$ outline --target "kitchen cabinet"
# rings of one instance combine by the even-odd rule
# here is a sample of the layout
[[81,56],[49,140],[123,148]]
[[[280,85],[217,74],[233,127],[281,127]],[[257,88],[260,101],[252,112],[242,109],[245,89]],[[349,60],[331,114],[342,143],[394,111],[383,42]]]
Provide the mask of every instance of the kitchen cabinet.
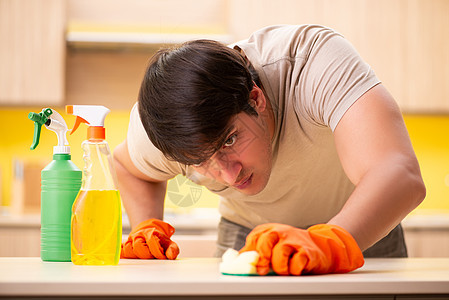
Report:
[[410,257],[449,257],[449,230],[445,229],[426,229],[422,228],[420,229],[411,229],[406,231],[405,239],[407,244],[408,252]]
[[2,216],[0,219],[0,256],[26,256],[24,257],[40,256],[40,216],[29,216],[25,218],[19,217],[8,217]]
[[219,273],[220,258],[188,258],[173,260],[120,260],[119,266],[76,266],[69,262],[65,263],[42,262],[39,258],[0,258],[0,296],[33,298],[37,296],[44,297],[70,297],[70,299],[103,297],[136,298],[179,299],[183,298],[192,299],[214,298],[225,299],[382,299],[445,299],[449,296],[449,258],[417,259],[366,259],[364,267],[346,274],[332,274],[316,276],[227,276]]
[[64,97],[65,65],[65,51],[66,47],[65,34],[65,16],[66,0],[0,0],[0,104],[5,105],[55,105],[62,104]]
[[[164,219],[176,228],[176,232],[172,239],[177,243],[181,250],[179,257],[213,257],[216,249],[216,230],[218,223],[218,218],[201,218],[191,214],[189,215],[171,216],[166,216]],[[17,216],[0,216],[0,257],[40,257],[40,215],[19,215]],[[126,217],[123,218],[123,238],[126,239],[130,231],[129,223]]]
[[449,257],[449,214],[414,214],[409,216],[402,222],[405,234],[405,238],[408,249],[409,257]]
[[[178,244],[181,250],[180,257],[212,257],[215,251],[216,233],[219,220],[219,214],[212,209],[206,213],[174,214],[166,214],[165,219],[177,229],[173,239]],[[429,258],[442,257],[449,258],[449,215],[412,215],[406,218],[402,223],[408,250],[409,257],[416,258]],[[4,216],[0,218],[0,257],[11,256],[18,257],[23,256],[28,257],[40,255],[40,215],[25,215],[23,216]],[[123,234],[126,239],[130,229],[128,221],[124,216],[123,223]]]
[[105,0],[68,0],[67,41],[67,67],[66,102],[70,104],[83,104],[90,103],[101,104],[113,109],[130,110],[137,99],[139,89],[149,58],[161,47],[170,47],[176,44],[195,39],[204,38],[217,40],[227,43],[232,41],[226,30],[226,0],[198,0],[194,1],[174,0],[159,1],[124,0],[111,1]]
[[380,79],[394,97],[404,113],[449,113],[449,86],[446,81],[449,76],[449,0],[383,0],[371,1],[321,0],[317,1],[301,0],[288,0],[276,1],[268,0],[252,1],[228,0],[229,32],[237,40],[245,38],[252,32],[262,27],[274,24],[320,24],[333,28],[345,36],[355,47],[361,55],[372,67]]
[[[159,1],[115,1],[106,5],[106,1],[69,0],[69,31],[67,37],[70,51],[68,61],[67,101],[75,103],[94,98],[103,103],[112,103],[113,107],[128,109],[135,102],[146,61],[159,46],[201,37],[216,39],[228,43],[247,38],[252,32],[265,26],[277,24],[321,24],[335,29],[347,38],[376,73],[379,78],[391,93],[404,113],[449,113],[449,87],[447,83],[449,64],[447,57],[449,50],[449,1],[445,0],[388,0],[370,1],[322,0],[318,1],[300,0],[283,0],[279,2],[268,0],[223,0],[186,2],[181,0]],[[147,44],[146,55],[135,44]],[[95,56],[95,50],[100,52],[96,56],[97,62],[91,64],[87,61]],[[103,49],[109,51],[105,57],[101,58]],[[125,66],[122,74],[120,65]],[[84,78],[81,72],[89,75]],[[85,53],[86,47],[91,52]]]
[[97,103],[120,109],[129,109],[135,101],[146,62],[158,47],[201,37],[216,39],[226,43],[246,38],[254,31],[264,26],[276,24],[320,24],[331,27],[342,33],[356,48],[373,69],[395,98],[404,113],[449,113],[449,87],[446,83],[449,67],[447,56],[449,52],[449,0],[350,1],[342,0],[298,1],[284,0],[279,3],[268,0],[221,0],[188,2],[180,0],[159,1],[121,0],[114,1],[100,0],[0,0],[0,104],[17,105],[41,104],[52,105]]

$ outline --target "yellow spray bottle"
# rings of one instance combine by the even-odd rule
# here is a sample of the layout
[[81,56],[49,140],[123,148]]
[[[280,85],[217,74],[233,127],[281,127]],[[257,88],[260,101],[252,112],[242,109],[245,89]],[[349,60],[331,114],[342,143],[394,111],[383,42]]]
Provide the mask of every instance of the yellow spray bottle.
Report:
[[105,139],[104,119],[110,110],[103,106],[89,105],[67,105],[66,113],[76,115],[76,121],[71,133],[75,132],[81,122],[88,124],[87,139],[82,143],[84,166],[82,184],[72,208],[71,231],[71,261],[77,265],[115,265],[119,262],[121,247],[122,226],[121,213],[121,201],[109,146]]

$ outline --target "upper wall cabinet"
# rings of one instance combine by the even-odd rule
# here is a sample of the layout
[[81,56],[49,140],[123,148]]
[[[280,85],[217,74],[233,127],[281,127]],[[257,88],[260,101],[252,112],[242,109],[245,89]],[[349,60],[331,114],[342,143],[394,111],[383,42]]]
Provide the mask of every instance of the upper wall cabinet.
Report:
[[5,105],[61,105],[64,99],[65,63],[65,51],[66,47],[65,30],[66,2],[62,0],[0,0],[0,104]]
[[228,42],[232,41],[227,33],[227,0],[197,0],[193,1],[177,0],[83,0],[68,0],[67,41],[70,49],[105,49],[109,50],[126,48],[134,50],[143,48],[155,51],[161,46],[181,43],[189,40],[205,38]]
[[228,0],[229,33],[237,39],[244,39],[254,30],[272,24],[320,24],[333,28],[345,36],[355,47],[361,55],[372,67],[380,79],[398,102],[403,112],[412,113],[449,113],[449,0],[379,0],[375,1],[365,0],[282,0],[277,1],[267,0]]
[[141,79],[149,57],[160,47],[198,38],[208,38],[230,43],[246,38],[254,31],[264,26],[276,24],[321,24],[333,28],[345,36],[355,47],[367,63],[371,66],[405,113],[449,113],[449,0],[443,0],[278,0],[197,0],[193,1],[177,0],[0,0],[0,105],[51,105],[99,103],[115,108],[129,108],[136,100]]
[[[347,38],[355,47],[366,62],[371,65],[379,78],[396,100],[404,113],[449,113],[449,0],[374,0],[200,0],[191,1],[179,0],[68,0],[68,28],[67,41],[69,46],[66,95],[67,101],[75,103],[92,99],[122,104],[125,99],[135,100],[145,64],[145,52],[130,53],[129,49],[136,50],[136,45],[145,45],[148,55],[162,44],[172,44],[199,37],[217,39],[225,43],[230,43],[246,38],[254,31],[262,27],[275,24],[321,24],[335,29]],[[93,52],[105,47],[110,52],[98,59]],[[112,54],[111,49],[121,50]],[[127,89],[118,90],[126,84]],[[82,52],[85,47],[88,51]]]
[[130,110],[137,99],[140,85],[149,59],[160,47],[171,47],[176,44],[191,40],[203,38],[217,40],[227,44],[232,41],[227,29],[227,0],[198,0],[192,1],[174,0],[67,0],[67,36],[66,81],[66,103],[73,104],[81,104],[92,103],[104,105],[112,109],[119,109]]

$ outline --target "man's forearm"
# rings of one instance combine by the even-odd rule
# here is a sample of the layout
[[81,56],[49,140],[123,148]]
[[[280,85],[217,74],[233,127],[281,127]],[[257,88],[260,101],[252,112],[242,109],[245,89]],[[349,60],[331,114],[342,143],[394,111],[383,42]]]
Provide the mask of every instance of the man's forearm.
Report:
[[133,228],[143,221],[152,218],[163,219],[164,204],[164,200],[166,189],[166,182],[151,182],[138,178],[129,172],[118,160],[114,158],[114,164],[117,174],[120,193],[124,206],[129,218],[131,227]]
[[365,174],[343,208],[329,223],[341,226],[351,233],[363,251],[371,246],[390,232],[401,220],[421,203],[425,196],[425,188],[421,178],[418,165],[414,162],[404,163],[403,159],[397,157],[385,162],[383,166],[381,165]]

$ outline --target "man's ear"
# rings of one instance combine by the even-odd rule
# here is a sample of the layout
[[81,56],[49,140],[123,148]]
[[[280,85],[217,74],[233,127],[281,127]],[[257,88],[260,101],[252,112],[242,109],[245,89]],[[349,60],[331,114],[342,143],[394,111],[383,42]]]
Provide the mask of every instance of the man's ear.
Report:
[[264,111],[266,108],[266,99],[264,94],[262,90],[254,83],[254,85],[250,93],[250,97],[249,101],[251,106],[259,113]]

